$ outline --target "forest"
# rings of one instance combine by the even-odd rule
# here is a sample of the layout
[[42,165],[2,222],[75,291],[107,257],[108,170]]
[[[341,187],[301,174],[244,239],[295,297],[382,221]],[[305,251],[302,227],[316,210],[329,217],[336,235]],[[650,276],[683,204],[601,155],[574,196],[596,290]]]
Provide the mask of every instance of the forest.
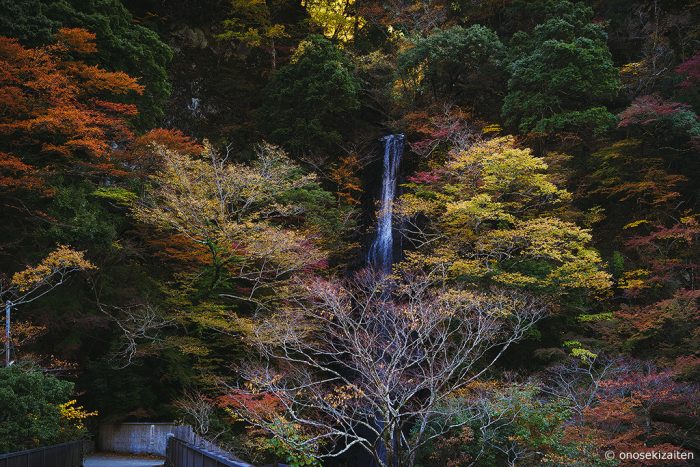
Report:
[[101,423],[174,421],[192,426],[197,434],[255,465],[279,461],[291,466],[382,467],[695,465],[700,456],[700,101],[700,0],[0,0],[0,294],[3,330],[0,378],[0,454],[92,437]]

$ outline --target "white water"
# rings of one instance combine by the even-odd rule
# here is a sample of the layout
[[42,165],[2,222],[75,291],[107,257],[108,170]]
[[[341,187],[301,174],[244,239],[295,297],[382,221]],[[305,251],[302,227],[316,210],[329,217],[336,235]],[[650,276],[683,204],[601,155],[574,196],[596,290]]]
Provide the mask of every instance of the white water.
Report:
[[368,261],[375,269],[384,273],[390,273],[393,261],[393,204],[396,194],[398,171],[404,147],[404,134],[384,136],[384,162],[380,207],[377,215],[378,223],[376,235],[368,254]]

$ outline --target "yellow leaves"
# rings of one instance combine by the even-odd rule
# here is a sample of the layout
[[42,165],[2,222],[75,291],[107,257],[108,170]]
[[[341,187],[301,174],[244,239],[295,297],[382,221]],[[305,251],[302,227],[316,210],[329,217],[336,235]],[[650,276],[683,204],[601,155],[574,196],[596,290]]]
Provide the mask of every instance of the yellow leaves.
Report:
[[591,236],[588,231],[580,228],[574,224],[554,217],[544,217],[518,222],[512,229],[504,230],[494,230],[488,233],[479,243],[477,247],[481,252],[494,254],[504,257],[510,257],[515,254],[532,258],[542,258],[560,262],[575,260],[587,243],[591,242]]
[[442,205],[438,201],[414,194],[415,193],[405,193],[396,203],[395,201],[394,210],[398,216],[406,218],[413,217],[419,214],[432,215],[439,215]]
[[612,284],[610,275],[606,272],[600,269],[600,259],[595,253],[588,262],[585,258],[580,258],[574,261],[568,262],[557,268],[550,273],[547,279],[552,283],[557,285],[565,289],[589,289],[601,295],[609,295]]
[[345,405],[356,399],[362,398],[365,394],[361,389],[354,385],[347,384],[345,385],[337,386],[324,396],[324,400],[330,405],[335,408],[337,408]]
[[587,349],[582,346],[581,342],[574,340],[571,340],[564,342],[564,346],[570,349],[570,354],[571,356],[580,360],[585,363],[591,362],[597,358],[597,354],[594,353]]
[[587,289],[606,294],[612,284],[609,274],[602,270],[602,261],[598,253],[589,247],[591,236],[587,230],[579,228],[575,224],[555,218],[538,218],[531,220],[517,222],[512,229],[491,230],[476,242],[476,251],[483,256],[509,262],[546,261],[552,270],[544,277],[537,277],[520,271],[504,271],[494,276],[494,280],[504,284],[522,287],[555,285],[565,289]]
[[489,269],[484,264],[482,260],[458,259],[451,264],[448,269],[448,274],[452,277],[458,277],[462,276],[473,277],[478,277],[483,276],[489,273]]
[[60,245],[57,249],[51,253],[36,266],[26,268],[25,270],[15,273],[12,278],[12,284],[18,288],[20,292],[27,292],[34,288],[42,285],[48,280],[56,276],[61,276],[73,271],[95,269],[96,267],[84,257],[84,253],[76,251],[64,245]]
[[532,286],[536,286],[543,285],[542,281],[534,277],[530,276],[517,272],[502,272],[493,276],[495,281],[504,285],[521,287]]
[[366,22],[364,18],[352,14],[355,9],[355,0],[305,0],[302,4],[306,9],[312,21],[322,27],[324,32],[324,36],[330,39],[338,39],[344,43],[353,39],[355,30],[363,27]]
[[193,337],[188,337],[182,336],[180,337],[174,336],[166,339],[170,345],[174,347],[184,354],[194,356],[199,356],[199,357],[208,355],[210,352],[209,348],[201,341]]
[[500,125],[496,124],[488,124],[482,128],[482,132],[484,135],[488,135],[500,133],[503,129]]
[[532,205],[544,202],[551,205],[570,200],[572,195],[565,190],[559,189],[553,181],[553,177],[547,173],[548,166],[543,159],[534,156],[529,148],[522,149],[515,146],[515,139],[511,136],[497,138],[472,146],[469,150],[453,154],[445,167],[456,177],[451,183],[458,188],[451,192],[460,199],[465,199],[464,195],[490,194],[494,202],[509,201],[504,206],[515,212],[520,212]]
[[[148,197],[134,207],[134,214],[139,220],[182,235],[209,248],[214,261],[236,258],[234,268],[260,260],[266,270],[260,272],[262,277],[267,273],[281,275],[318,263],[324,258],[324,254],[309,241],[302,228],[294,229],[279,226],[287,218],[298,219],[305,214],[305,206],[294,197],[311,186],[311,190],[318,188],[315,176],[304,174],[280,148],[264,143],[258,148],[258,158],[251,164],[234,163],[221,158],[207,142],[205,154],[196,158],[155,145],[164,167],[151,177],[153,184]],[[247,271],[238,271],[238,275],[245,275]]]
[[516,221],[515,217],[507,212],[503,203],[493,201],[490,195],[485,193],[481,193],[468,200],[447,204],[445,213],[446,225],[452,228],[463,228],[468,226],[472,229],[477,229],[480,224],[485,221],[501,221],[512,223]]
[[[599,255],[591,246],[592,238],[590,232],[558,216],[565,216],[572,194],[556,185],[564,179],[552,172],[544,159],[534,156],[529,148],[518,148],[512,135],[495,138],[476,144],[461,152],[451,151],[443,167],[432,167],[442,175],[428,186],[415,183],[405,185],[407,192],[401,196],[396,212],[412,223],[406,234],[419,248],[419,254],[407,255],[407,261],[430,269],[445,268],[447,277],[463,280],[487,279],[502,285],[520,288],[549,289],[560,295],[578,289],[587,289],[601,295],[607,294],[611,286],[611,278],[603,269],[603,263]],[[549,155],[555,167],[567,158],[562,154]],[[600,219],[604,214],[594,209],[588,215],[590,222]]]
[[63,420],[67,422],[71,427],[77,430],[81,430],[85,429],[84,421],[87,419],[98,415],[98,411],[89,412],[85,410],[83,406],[77,406],[77,400],[71,400],[58,406],[59,412]]
[[617,286],[621,289],[642,289],[651,287],[647,284],[647,280],[650,275],[650,271],[643,269],[637,269],[633,270],[624,272],[622,276],[619,280]]
[[642,62],[632,62],[623,65],[620,69],[621,75],[631,75],[635,76],[640,74],[645,68],[645,64]]
[[644,224],[650,224],[650,221],[645,219],[640,219],[642,220],[637,220],[627,224],[622,228],[625,229],[629,229],[637,227]]

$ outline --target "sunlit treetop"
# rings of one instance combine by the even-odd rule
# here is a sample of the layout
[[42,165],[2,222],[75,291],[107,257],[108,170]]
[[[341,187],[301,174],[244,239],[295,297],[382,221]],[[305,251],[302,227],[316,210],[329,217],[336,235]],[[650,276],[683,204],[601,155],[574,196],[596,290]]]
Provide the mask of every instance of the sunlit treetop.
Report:
[[568,220],[571,194],[554,183],[545,162],[532,154],[531,150],[517,147],[512,137],[501,137],[477,144],[467,150],[450,152],[447,162],[427,173],[420,173],[408,180],[406,193],[399,198],[398,211],[405,222],[404,234],[417,248],[416,252],[408,253],[408,262],[422,264],[430,268],[445,268],[450,276],[461,280],[487,282],[559,293],[580,289],[604,294],[611,284],[599,254],[591,246],[591,233]]

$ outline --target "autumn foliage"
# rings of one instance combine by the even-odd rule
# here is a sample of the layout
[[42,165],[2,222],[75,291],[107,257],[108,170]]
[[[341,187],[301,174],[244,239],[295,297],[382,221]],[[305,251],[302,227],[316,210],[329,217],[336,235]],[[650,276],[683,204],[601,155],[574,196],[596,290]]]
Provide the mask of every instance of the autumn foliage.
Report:
[[94,34],[85,30],[64,28],[57,32],[53,45],[33,49],[24,47],[14,38],[0,37],[0,107],[2,111],[0,118],[0,157],[3,191],[19,189],[46,189],[45,179],[56,171],[69,169],[70,173],[92,175],[122,172],[110,160],[111,146],[122,144],[133,137],[127,121],[137,113],[135,105],[120,103],[119,96],[143,92],[143,87],[133,78],[122,72],[110,72],[82,60],[96,51]]

